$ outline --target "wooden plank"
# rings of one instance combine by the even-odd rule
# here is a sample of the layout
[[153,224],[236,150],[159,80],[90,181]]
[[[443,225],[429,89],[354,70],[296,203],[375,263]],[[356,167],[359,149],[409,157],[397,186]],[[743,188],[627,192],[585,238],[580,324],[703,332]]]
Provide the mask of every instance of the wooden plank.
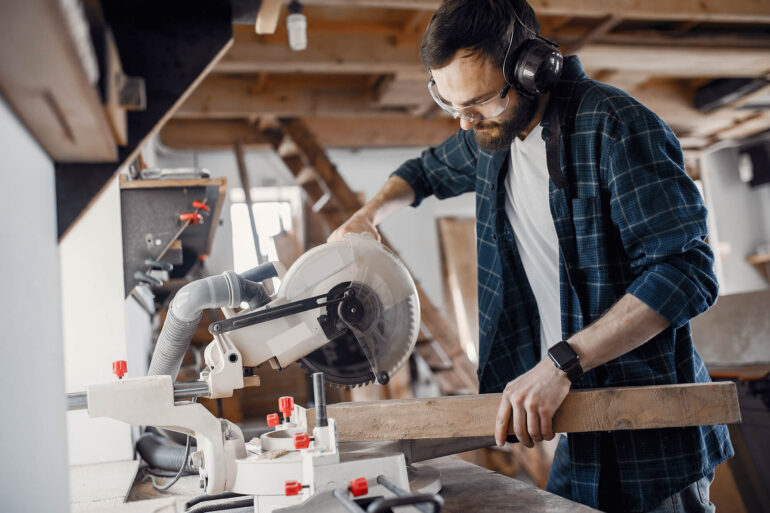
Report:
[[[423,465],[434,468],[440,472],[442,488],[440,494],[444,500],[443,513],[501,513],[505,512],[552,513],[599,513],[595,509],[563,498],[521,481],[454,457],[443,457],[427,462],[414,464],[419,470]],[[494,451],[504,457],[510,457],[505,453]]]
[[277,27],[282,4],[282,0],[262,0],[259,9],[256,19],[255,30],[257,34],[273,34],[276,30]]
[[216,72],[233,73],[274,72],[289,73],[375,73],[383,74],[407,71],[422,70],[418,52],[412,46],[398,46],[393,37],[374,34],[369,35],[353,34],[342,37],[337,34],[320,34],[314,35],[306,50],[299,52],[292,51],[285,42],[278,44],[265,44],[238,31],[236,35],[236,43],[228,54],[216,68]]
[[[736,423],[741,420],[735,384],[730,382],[593,389],[570,392],[554,417],[554,431],[566,433],[658,428]],[[478,395],[357,403],[341,403],[327,406],[328,417],[336,419],[339,441],[422,439],[493,436],[495,427],[495,417],[501,398],[501,394]],[[308,410],[308,427],[314,426],[314,410]],[[513,434],[512,425],[508,433]]]
[[664,47],[648,45],[621,46],[605,44],[592,44],[583,48],[578,54],[582,63],[585,68],[646,72],[658,76],[683,77],[753,77],[762,75],[767,72],[770,60],[770,49],[762,48],[708,48]]
[[[528,0],[530,4],[538,15],[563,16],[602,17],[612,13],[629,19],[704,21],[724,21],[752,23],[767,23],[770,19],[770,4],[761,0],[736,0],[729,2],[718,0],[649,0],[642,2],[635,0],[615,0],[611,2],[604,0]],[[440,0],[304,0],[303,4],[332,6],[435,10],[440,4]]]
[[41,0],[37,1],[0,1],[0,27],[5,43],[0,45],[0,91],[12,109],[52,159],[61,162],[114,161],[118,158],[117,145],[106,114],[94,84],[96,77],[89,77],[88,69],[96,66],[94,54],[90,39],[76,36],[70,22],[73,20],[86,23],[78,9],[79,3],[66,6],[58,0]]
[[[460,129],[457,121],[443,116],[428,120],[406,116],[389,118],[367,118],[311,117],[302,119],[324,148],[404,147],[424,147],[438,145]],[[165,125],[160,134],[160,140],[163,145],[176,149],[197,150],[223,150],[230,149],[235,140],[241,140],[246,149],[265,149],[271,146],[269,138],[255,125],[244,120],[186,119],[175,118]]]
[[[423,76],[425,72],[419,58],[419,52],[412,46],[399,46],[392,37],[375,34],[354,34],[343,37],[333,34],[320,34],[314,37],[312,44],[304,52],[293,52],[284,44],[266,44],[255,38],[236,33],[236,43],[214,71],[224,73],[367,73],[386,74],[390,73]],[[770,48],[761,48],[720,46],[720,47],[649,44],[640,41],[634,44],[591,43],[581,48],[579,55],[585,68],[648,72],[660,76],[687,77],[760,76],[767,72],[770,59]],[[608,30],[616,20],[611,17],[597,29]],[[579,39],[569,44],[581,44]]]
[[708,365],[709,374],[712,378],[731,379],[736,379],[740,381],[752,381],[759,380],[770,374],[770,363],[763,363],[759,364],[735,365]]
[[119,460],[92,464],[75,465],[69,466],[70,488],[71,502],[74,509],[83,506],[99,504],[103,505],[124,503],[129,494],[140,464],[140,460]]
[[150,180],[121,180],[120,185],[120,189],[144,189],[163,188],[202,187],[214,185],[220,187],[220,194],[222,194],[226,185],[226,178],[222,177],[207,179],[184,179],[176,180],[172,179]]
[[445,302],[454,317],[461,345],[466,348],[466,354],[471,348],[474,354],[478,355],[478,330],[477,269],[477,261],[475,247],[475,218],[441,218],[437,221],[441,253]]
[[601,22],[584,34],[579,39],[564,46],[563,50],[562,50],[565,55],[576,53],[589,44],[606,35],[616,27],[623,21],[622,17],[616,14],[610,14],[604,18]]
[[758,113],[732,127],[730,127],[717,133],[717,137],[722,140],[731,139],[740,140],[770,129],[770,112],[764,112]]
[[254,91],[255,80],[249,77],[234,77],[214,76],[203,82],[178,111],[175,117],[196,119],[207,118],[248,118],[252,116],[295,117],[309,116],[394,117],[408,115],[408,110],[404,107],[386,107],[378,106],[370,88],[355,88],[343,87],[336,89],[313,89],[310,84],[301,89],[276,88],[272,90]]

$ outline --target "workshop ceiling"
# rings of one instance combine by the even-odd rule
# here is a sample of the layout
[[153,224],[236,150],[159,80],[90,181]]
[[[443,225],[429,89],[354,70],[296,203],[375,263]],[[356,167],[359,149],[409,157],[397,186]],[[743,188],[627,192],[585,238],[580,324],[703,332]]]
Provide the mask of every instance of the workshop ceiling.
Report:
[[[439,143],[458,128],[458,123],[444,115],[431,99],[426,88],[427,76],[418,59],[419,40],[438,1],[434,0],[305,0],[307,23],[308,49],[297,53],[288,48],[284,4],[275,34],[257,36],[253,25],[235,25],[233,47],[181,107],[161,133],[161,141],[167,146],[186,149],[231,148],[236,139],[251,147],[266,145],[259,131],[277,117],[301,117],[326,147],[421,146]],[[672,127],[690,156],[722,139],[740,139],[770,129],[770,2],[763,0],[702,1],[678,0],[651,0],[644,2],[625,0],[538,0],[531,2],[537,11],[545,36],[558,42],[566,54],[577,53],[590,77],[623,88],[657,113]]]

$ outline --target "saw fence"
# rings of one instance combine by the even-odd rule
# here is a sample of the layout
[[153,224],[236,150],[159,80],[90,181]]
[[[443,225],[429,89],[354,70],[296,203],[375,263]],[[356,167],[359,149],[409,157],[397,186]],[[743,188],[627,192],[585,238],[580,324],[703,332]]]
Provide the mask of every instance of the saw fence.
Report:
[[[739,423],[741,418],[735,384],[731,382],[593,389],[573,391],[566,398],[554,417],[554,431],[566,433],[660,428]],[[327,416],[337,420],[339,441],[360,441],[481,437],[494,435],[495,417],[502,394],[477,395],[335,404],[327,406]],[[315,410],[308,410],[308,428],[315,426]]]

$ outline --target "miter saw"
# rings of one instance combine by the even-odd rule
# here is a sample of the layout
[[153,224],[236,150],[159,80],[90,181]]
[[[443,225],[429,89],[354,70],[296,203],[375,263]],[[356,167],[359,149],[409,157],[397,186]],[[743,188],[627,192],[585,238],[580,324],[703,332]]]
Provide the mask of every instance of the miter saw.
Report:
[[[343,386],[365,385],[374,381],[383,384],[406,362],[415,344],[419,328],[419,301],[414,283],[399,258],[369,236],[348,234],[343,241],[325,244],[306,252],[285,272],[279,263],[266,264],[241,275],[230,272],[196,281],[181,289],[173,299],[152,359],[149,376],[123,379],[87,387],[86,394],[71,394],[70,408],[87,407],[91,417],[109,417],[137,425],[152,426],[194,436],[198,445],[188,461],[197,470],[206,493],[212,495],[228,491],[253,497],[253,508],[258,513],[280,512],[385,511],[400,505],[398,511],[440,511],[442,499],[433,493],[411,493],[404,452],[382,449],[358,448],[339,449],[334,418],[326,418],[323,381]],[[278,402],[283,419],[274,414],[266,419],[272,430],[246,443],[240,428],[227,420],[214,418],[203,406],[187,399],[196,397],[225,398],[249,382],[258,381],[257,367],[267,362],[278,370],[298,361],[314,375],[316,414],[315,428],[309,433],[306,411],[287,396]],[[226,317],[208,327],[215,339],[205,349],[205,367],[198,382],[181,384],[172,382],[204,308],[221,307]],[[271,298],[260,282],[273,276],[282,279],[278,290]]]

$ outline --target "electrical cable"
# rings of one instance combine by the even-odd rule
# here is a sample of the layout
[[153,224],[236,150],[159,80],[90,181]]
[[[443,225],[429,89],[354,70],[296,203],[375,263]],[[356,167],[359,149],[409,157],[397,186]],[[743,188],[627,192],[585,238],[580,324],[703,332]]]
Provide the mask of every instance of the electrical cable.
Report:
[[148,474],[152,483],[153,488],[159,491],[166,491],[172,487],[179,479],[183,473],[185,468],[185,464],[189,456],[191,444],[191,439],[190,435],[187,435],[184,460],[182,465],[176,474],[170,482],[163,485],[158,485],[155,478],[152,474]]
[[[173,479],[169,482],[163,485],[158,485],[153,475],[149,474],[150,479],[152,483],[153,488],[159,491],[166,491],[172,487],[179,479],[184,472],[187,460],[189,456],[191,445],[191,436],[188,434],[186,438],[185,451],[184,460],[183,458],[182,464]],[[197,398],[193,397],[191,401],[193,403],[197,401]]]

